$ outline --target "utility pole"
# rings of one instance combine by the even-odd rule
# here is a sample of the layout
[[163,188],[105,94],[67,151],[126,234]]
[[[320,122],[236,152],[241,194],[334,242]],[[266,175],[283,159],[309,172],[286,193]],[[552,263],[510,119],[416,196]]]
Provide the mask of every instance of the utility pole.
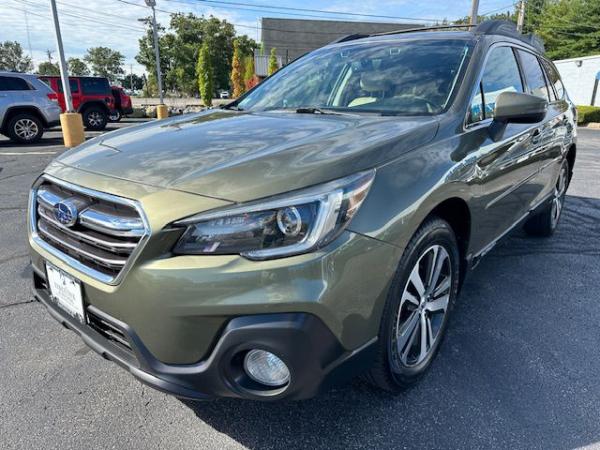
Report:
[[52,53],[54,52],[49,49],[47,49],[46,52],[48,60],[49,63],[52,64]]
[[475,25],[477,25],[478,19],[479,0],[472,0],[472,7],[471,11],[470,24],[474,26]]
[[130,91],[133,92],[133,68],[132,70],[133,64],[130,64]]
[[28,20],[28,13],[26,7],[25,5],[23,10],[24,12],[26,29],[28,46],[29,51],[29,55],[33,63],[32,47],[31,45],[30,32]]
[[520,2],[518,18],[517,29],[521,34],[523,32],[525,13],[525,0],[521,0]]
[[[60,118],[64,141],[66,147],[73,147],[80,144],[86,139],[83,130],[83,122],[80,114],[74,112],[66,62],[64,52],[56,4],[56,0],[50,0],[51,9],[53,18],[61,79],[63,90],[66,112],[60,115]],[[48,50],[49,59],[51,60],[51,52]]]
[[157,118],[161,119],[168,117],[168,113],[167,108],[164,104],[163,92],[162,85],[162,76],[160,66],[160,59],[159,48],[158,33],[156,19],[156,13],[155,8],[156,4],[156,0],[145,0],[146,5],[152,9],[153,19],[153,37],[155,53],[156,67],[157,77],[157,81],[159,93],[160,103],[157,108]]

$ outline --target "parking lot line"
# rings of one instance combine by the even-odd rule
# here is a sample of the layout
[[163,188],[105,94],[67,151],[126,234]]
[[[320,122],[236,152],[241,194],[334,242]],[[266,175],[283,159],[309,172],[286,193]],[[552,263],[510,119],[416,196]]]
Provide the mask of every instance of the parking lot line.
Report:
[[0,152],[0,156],[12,156],[31,155],[50,155],[58,153],[56,152]]

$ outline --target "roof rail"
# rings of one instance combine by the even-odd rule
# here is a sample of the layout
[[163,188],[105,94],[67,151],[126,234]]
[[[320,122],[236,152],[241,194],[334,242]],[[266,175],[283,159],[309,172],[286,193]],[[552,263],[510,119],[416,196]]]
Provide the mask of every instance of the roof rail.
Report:
[[518,39],[535,48],[542,53],[545,51],[543,40],[539,37],[537,35],[531,34],[524,35],[519,32],[515,23],[511,21],[503,20],[491,20],[489,21],[485,21],[478,25],[474,32],[489,35],[502,35]]
[[425,26],[413,28],[403,29],[392,31],[372,34],[371,36],[381,36],[413,32],[426,31],[432,31],[448,29],[468,28],[475,27],[475,25],[465,24],[454,24],[450,25],[430,26]]
[[356,34],[351,34],[345,35],[329,43],[328,45],[344,42],[368,37],[371,35],[365,34],[360,34],[354,33]]

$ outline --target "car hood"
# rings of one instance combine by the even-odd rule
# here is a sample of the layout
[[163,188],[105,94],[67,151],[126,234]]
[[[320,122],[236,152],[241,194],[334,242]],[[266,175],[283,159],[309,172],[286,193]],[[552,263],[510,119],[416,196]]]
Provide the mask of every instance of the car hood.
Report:
[[379,165],[431,140],[437,131],[437,121],[430,117],[384,117],[373,115],[342,115],[302,114],[280,111],[249,113],[221,110],[213,110],[195,115],[188,115],[161,121],[155,121],[103,135],[61,155],[56,162],[86,171],[144,184],[178,190],[238,202],[264,197],[328,181]]

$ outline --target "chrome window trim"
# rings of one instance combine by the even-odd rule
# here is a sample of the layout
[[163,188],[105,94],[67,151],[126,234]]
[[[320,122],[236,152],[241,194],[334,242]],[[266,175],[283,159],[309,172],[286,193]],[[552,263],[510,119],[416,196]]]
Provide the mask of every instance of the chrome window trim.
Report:
[[[35,182],[30,192],[29,207],[29,226],[32,240],[41,248],[69,266],[75,270],[105,284],[113,286],[120,284],[126,274],[135,262],[137,258],[145,246],[151,234],[151,228],[144,211],[139,202],[76,185],[62,180],[47,174],[43,174]],[[142,220],[145,232],[140,238],[137,246],[130,255],[126,263],[115,278],[89,267],[76,259],[62,252],[45,241],[39,236],[37,225],[37,192],[38,188],[45,180],[55,184],[85,195],[109,202],[115,203],[134,208]]]

